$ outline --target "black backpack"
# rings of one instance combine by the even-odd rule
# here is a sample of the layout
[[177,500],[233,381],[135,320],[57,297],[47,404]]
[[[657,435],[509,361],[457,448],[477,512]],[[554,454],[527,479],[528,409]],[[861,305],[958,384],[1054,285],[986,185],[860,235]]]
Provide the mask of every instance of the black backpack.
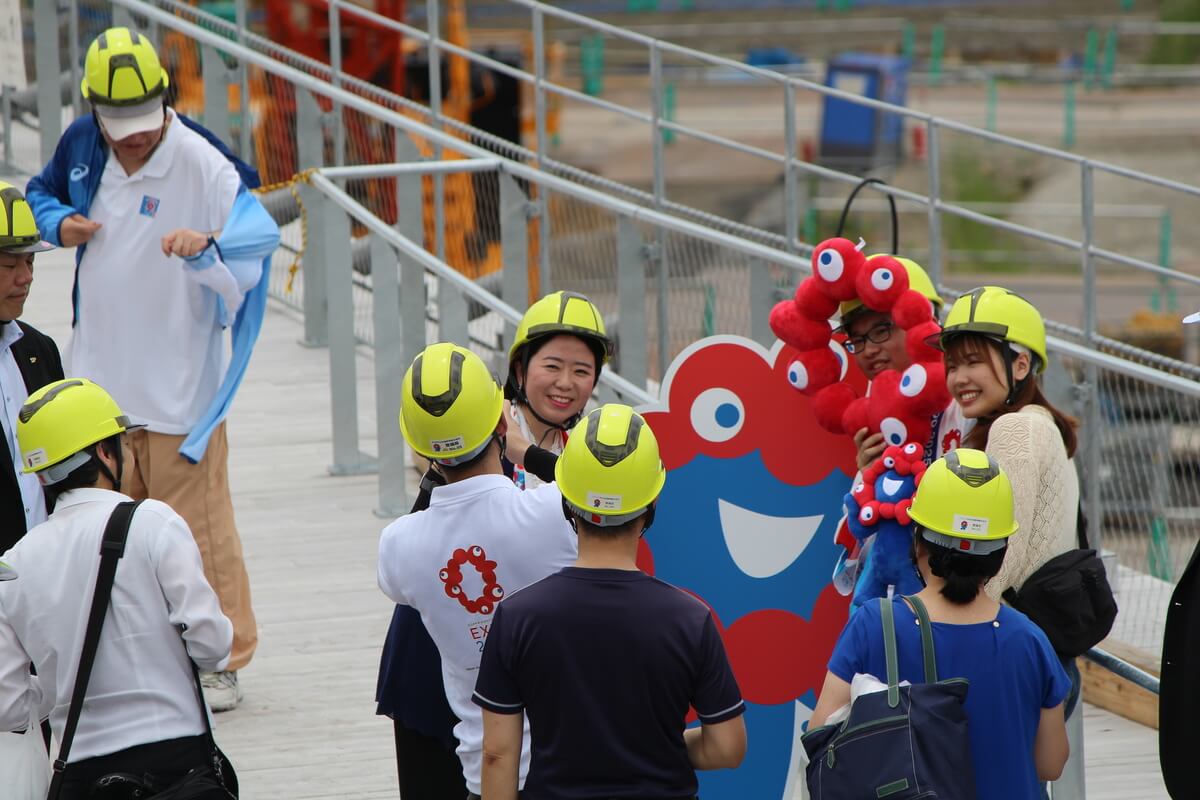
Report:
[[1052,558],[1026,579],[1019,591],[1011,587],[1003,593],[1004,600],[1012,607],[1022,612],[1041,628],[1058,654],[1065,659],[1080,656],[1105,638],[1112,628],[1118,609],[1103,563],[1094,549],[1089,549],[1086,531],[1086,520],[1080,507],[1077,518],[1077,536],[1079,548]]
[[965,678],[938,680],[931,622],[922,601],[914,595],[908,598],[920,623],[925,682],[899,687],[897,642],[891,597],[880,598],[888,690],[857,696],[845,721],[810,730],[800,738],[809,758],[806,777],[811,798],[820,800],[975,800],[976,790],[964,703],[969,686]]

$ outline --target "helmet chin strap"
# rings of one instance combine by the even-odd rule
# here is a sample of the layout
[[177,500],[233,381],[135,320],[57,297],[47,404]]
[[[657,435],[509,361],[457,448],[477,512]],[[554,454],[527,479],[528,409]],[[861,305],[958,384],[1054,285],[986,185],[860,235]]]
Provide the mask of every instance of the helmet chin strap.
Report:
[[1006,343],[1002,343],[1001,347],[1002,351],[1002,358],[1004,362],[1008,391],[1005,401],[1005,406],[1010,406],[1015,402],[1017,393],[1023,388],[1025,380],[1030,376],[1014,382],[1013,365],[1015,358],[1015,353]]

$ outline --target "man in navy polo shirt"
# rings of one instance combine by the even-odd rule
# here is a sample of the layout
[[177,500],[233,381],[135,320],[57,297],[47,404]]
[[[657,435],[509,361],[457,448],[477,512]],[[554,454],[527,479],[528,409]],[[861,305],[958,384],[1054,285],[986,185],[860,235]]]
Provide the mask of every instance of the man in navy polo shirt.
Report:
[[[507,597],[497,606],[484,650],[472,700],[484,709],[482,793],[487,800],[512,800],[517,797],[524,711],[530,724],[530,768],[521,796],[524,800],[624,798],[675,800],[695,797],[698,786],[694,770],[738,767],[746,750],[743,702],[710,610],[695,598],[638,570],[635,562],[639,540],[654,519],[654,504],[666,479],[657,443],[648,425],[628,406],[609,404],[588,414],[572,431],[554,470],[565,513],[578,534],[579,556],[576,563]],[[702,725],[684,730],[689,707],[695,708]]]

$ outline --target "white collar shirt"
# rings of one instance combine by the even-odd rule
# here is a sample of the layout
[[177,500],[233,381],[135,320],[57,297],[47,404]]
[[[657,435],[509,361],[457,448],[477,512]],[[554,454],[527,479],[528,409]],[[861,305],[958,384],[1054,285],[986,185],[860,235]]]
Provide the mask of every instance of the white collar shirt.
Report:
[[[132,520],[123,557],[119,561],[83,709],[70,754],[71,763],[149,743],[204,733],[201,707],[188,659],[189,654],[202,671],[224,669],[232,646],[232,628],[204,575],[199,551],[185,522],[164,503],[148,499],[140,505]],[[61,741],[97,577],[104,528],[116,504],[130,498],[102,489],[76,489],[61,495],[51,516],[2,556],[18,573],[18,579],[0,583],[0,730],[21,730],[27,727],[31,704],[40,704],[43,718],[48,712],[55,738]],[[30,661],[37,667],[37,678],[29,676]]]
[[27,531],[46,519],[46,507],[42,488],[36,474],[22,472],[23,466],[16,431],[19,412],[29,395],[11,347],[25,335],[15,320],[0,325],[0,402],[3,413],[0,422],[11,456],[12,464],[20,490]]
[[[504,475],[482,475],[432,489],[429,509],[405,516],[390,524],[381,534],[378,578],[381,589],[394,602],[416,608],[441,655],[443,680],[449,704],[460,721],[454,728],[467,786],[475,795],[480,793],[482,754],[482,711],[471,700],[483,648],[496,604],[504,597],[575,562],[577,544],[574,532],[565,520],[557,487],[551,484],[522,492]],[[529,728],[526,720],[519,775],[522,785],[529,767]]]
[[222,262],[209,269],[193,270],[179,257],[162,254],[162,237],[182,227],[207,234],[224,229],[242,183],[235,168],[213,145],[172,115],[161,143],[143,167],[130,176],[110,151],[88,218],[102,224],[89,241],[77,271],[77,321],[66,355],[69,374],[89,378],[107,389],[134,423],[146,424],[152,432],[184,436],[191,431],[217,394],[228,360],[227,343],[222,331],[217,291],[205,283],[229,272]]

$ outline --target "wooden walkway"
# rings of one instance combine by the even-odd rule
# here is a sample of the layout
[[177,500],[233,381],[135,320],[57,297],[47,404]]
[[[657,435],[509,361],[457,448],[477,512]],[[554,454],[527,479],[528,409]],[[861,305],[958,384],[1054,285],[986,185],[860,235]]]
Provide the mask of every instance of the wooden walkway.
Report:
[[[235,509],[245,548],[260,630],[260,645],[253,663],[239,675],[247,698],[238,710],[217,716],[217,738],[239,769],[244,798],[397,798],[390,721],[374,716],[374,687],[380,648],[390,615],[390,605],[375,585],[376,540],[384,522],[375,516],[376,476],[331,477],[326,470],[331,456],[327,350],[301,347],[298,315],[272,300],[255,357],[230,417],[231,471]],[[1088,706],[1085,711],[1089,800],[1166,799],[1157,770],[1157,733]],[[23,318],[56,338],[64,349],[68,339],[73,253],[60,251],[38,256],[37,277]],[[373,452],[374,420],[370,354],[359,355],[359,401],[363,448]]]

